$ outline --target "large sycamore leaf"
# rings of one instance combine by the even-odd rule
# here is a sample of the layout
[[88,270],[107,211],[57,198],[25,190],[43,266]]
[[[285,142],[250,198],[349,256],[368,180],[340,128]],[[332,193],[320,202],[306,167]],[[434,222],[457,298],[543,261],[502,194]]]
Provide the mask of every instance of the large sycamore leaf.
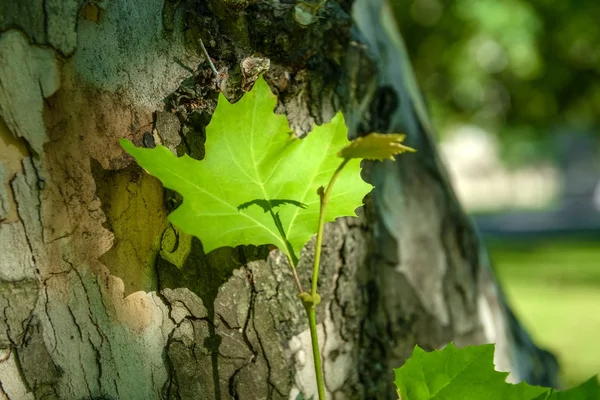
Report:
[[[303,140],[291,135],[286,116],[275,114],[276,96],[272,94],[262,76],[256,83],[254,88],[235,104],[230,104],[221,93],[215,112],[206,130],[206,155],[204,160],[198,161],[187,156],[177,157],[162,145],[152,149],[137,148],[128,140],[121,140],[122,147],[147,171],[158,178],[164,186],[180,193],[184,199],[182,205],[169,215],[169,220],[185,232],[200,238],[207,252],[225,246],[274,244],[295,259],[302,247],[317,230],[320,198],[317,192],[319,187],[326,186],[332,174],[342,161],[336,154],[349,143],[343,115],[339,112],[330,123],[318,126]],[[360,159],[350,161],[342,171],[333,189],[325,217],[326,222],[342,216],[356,216],[355,211],[362,203],[362,198],[373,188],[360,178]]]
[[416,346],[412,355],[403,366],[395,370],[395,383],[402,400],[548,400],[587,400],[600,399],[600,393],[598,385],[594,378],[577,388],[564,391],[553,391],[552,389],[520,383],[516,385],[506,383],[507,373],[495,371],[493,362],[494,344],[466,347],[459,350],[451,343],[442,350],[427,352]]

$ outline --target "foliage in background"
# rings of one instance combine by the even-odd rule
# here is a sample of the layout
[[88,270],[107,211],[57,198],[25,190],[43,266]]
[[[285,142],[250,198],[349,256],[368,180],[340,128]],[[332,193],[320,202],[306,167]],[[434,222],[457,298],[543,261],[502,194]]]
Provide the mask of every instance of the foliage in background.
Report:
[[447,127],[457,123],[473,123],[494,132],[500,132],[506,143],[516,140],[515,147],[524,142],[533,142],[557,127],[565,126],[585,130],[597,128],[600,109],[600,2],[593,0],[570,1],[526,0],[391,0],[395,15],[404,38],[419,82],[424,92],[437,127]]
[[593,374],[600,373],[600,344],[597,339],[600,328],[600,314],[597,310],[600,303],[600,268],[598,268],[600,256],[599,236],[577,237],[555,236],[535,239],[511,238],[488,238],[487,243],[499,281],[511,300],[511,304],[520,321],[532,335],[538,345],[549,350],[558,357],[562,380],[567,387],[574,386]]

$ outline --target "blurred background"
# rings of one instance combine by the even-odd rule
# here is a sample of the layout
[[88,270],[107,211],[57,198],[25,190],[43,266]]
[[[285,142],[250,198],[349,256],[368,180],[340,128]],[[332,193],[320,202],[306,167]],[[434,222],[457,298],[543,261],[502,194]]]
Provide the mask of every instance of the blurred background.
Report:
[[600,33],[600,0],[392,0],[395,13],[439,138],[441,151],[462,204],[473,217],[487,244],[498,276],[517,315],[540,346],[547,348],[559,357],[565,385],[572,386],[600,372]]

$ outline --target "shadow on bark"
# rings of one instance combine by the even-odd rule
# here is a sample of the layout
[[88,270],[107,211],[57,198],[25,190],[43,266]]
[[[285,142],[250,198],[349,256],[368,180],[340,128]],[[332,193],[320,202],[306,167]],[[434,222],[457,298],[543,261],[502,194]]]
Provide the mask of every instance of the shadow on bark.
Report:
[[[207,317],[197,319],[206,321],[208,336],[202,341],[202,345],[210,355],[211,372],[213,381],[214,399],[220,400],[228,396],[222,393],[219,363],[220,347],[222,343],[222,338],[217,332],[217,325],[223,320],[215,311],[215,301],[222,286],[233,275],[233,271],[251,261],[267,259],[269,249],[265,246],[254,248],[255,252],[250,249],[225,247],[217,249],[207,254],[204,252],[201,242],[193,237],[190,254],[181,269],[158,256],[155,265],[158,282],[158,292],[168,289],[187,288],[201,298],[207,313]],[[178,396],[168,388],[166,397]],[[194,358],[196,358],[196,352],[194,347]]]

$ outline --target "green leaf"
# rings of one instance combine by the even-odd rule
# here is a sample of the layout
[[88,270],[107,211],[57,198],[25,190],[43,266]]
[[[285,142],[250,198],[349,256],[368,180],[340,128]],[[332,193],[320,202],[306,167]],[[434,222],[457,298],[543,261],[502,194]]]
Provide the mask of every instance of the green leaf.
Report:
[[407,135],[401,134],[389,134],[371,133],[365,136],[355,139],[350,144],[340,151],[339,156],[348,159],[358,158],[381,161],[385,159],[389,159],[394,160],[394,155],[400,154],[406,152],[415,152],[416,150],[410,147],[401,144]]
[[494,348],[493,344],[466,347],[459,350],[451,343],[442,350],[426,352],[416,345],[412,355],[402,367],[395,369],[395,383],[400,397],[404,400],[452,400],[456,399],[469,400],[593,400],[600,399],[600,387],[596,378],[592,378],[576,388],[563,391],[556,391],[552,389],[536,386],[531,386],[525,383],[514,385],[505,382],[508,373],[498,372],[494,370],[493,358]]
[[596,377],[592,377],[587,381],[577,387],[570,389],[562,391],[558,391],[552,390],[547,397],[540,397],[539,400],[596,400],[600,399],[600,385],[599,385]]
[[[169,215],[169,220],[185,232],[199,238],[207,252],[225,246],[274,244],[286,252],[295,261],[302,247],[317,230],[319,209],[318,188],[327,184],[333,172],[339,165],[338,151],[348,144],[346,128],[342,113],[338,113],[330,123],[319,126],[305,139],[298,139],[291,134],[286,116],[274,114],[276,96],[272,94],[262,76],[256,83],[254,88],[235,104],[230,104],[221,94],[213,117],[206,130],[206,155],[204,160],[198,161],[186,155],[178,158],[162,145],[152,149],[137,148],[129,140],[122,140],[121,145],[145,169],[160,180],[164,186],[180,193],[184,199],[182,205]],[[341,173],[334,188],[325,218],[326,223],[342,216],[355,216],[355,209],[362,204],[362,199],[373,187],[360,179],[360,160],[352,160]]]
[[458,349],[451,343],[442,350],[427,353],[416,345],[412,355],[403,366],[395,370],[395,383],[402,400],[427,400],[431,399],[440,400],[532,400],[545,393],[550,392],[548,388],[530,386],[524,383],[513,385],[505,382],[508,373],[494,371],[493,359],[494,345],[472,346]]

